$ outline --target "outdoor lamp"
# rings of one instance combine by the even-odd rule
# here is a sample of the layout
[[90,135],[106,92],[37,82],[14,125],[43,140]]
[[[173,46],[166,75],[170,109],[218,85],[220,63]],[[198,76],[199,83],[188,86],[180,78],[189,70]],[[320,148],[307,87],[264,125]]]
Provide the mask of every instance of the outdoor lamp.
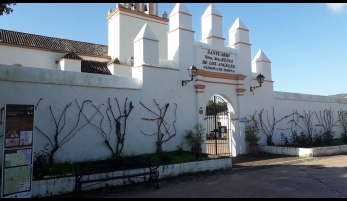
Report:
[[254,86],[252,87],[251,85],[250,89],[251,93],[252,92],[257,88],[261,87],[265,77],[260,73],[256,78],[258,83],[259,83],[259,86]]
[[193,65],[191,66],[187,69],[190,77],[192,78],[189,80],[182,80],[182,86],[185,86],[188,82],[192,81],[197,72],[197,68]]

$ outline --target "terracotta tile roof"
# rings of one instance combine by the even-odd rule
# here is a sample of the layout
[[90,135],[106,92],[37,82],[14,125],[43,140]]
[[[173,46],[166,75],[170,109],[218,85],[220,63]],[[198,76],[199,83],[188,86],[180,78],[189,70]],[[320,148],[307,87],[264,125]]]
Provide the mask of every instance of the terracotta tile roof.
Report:
[[82,60],[81,63],[81,72],[90,73],[99,74],[103,74],[112,75],[107,66],[108,62],[104,62],[89,60]]
[[118,58],[116,58],[112,59],[111,61],[109,61],[107,65],[114,64],[120,64],[121,63]]
[[31,47],[40,48],[51,50],[63,51],[70,52],[74,52],[80,54],[84,54],[94,56],[104,56],[108,57],[108,46],[84,42],[70,40],[38,35],[25,33],[13,31],[8,30],[0,29],[0,44],[4,43],[5,44],[11,44],[15,45]]
[[84,60],[82,58],[73,52],[70,52],[68,53],[62,57],[61,56],[61,60],[62,58],[71,59],[80,60]]

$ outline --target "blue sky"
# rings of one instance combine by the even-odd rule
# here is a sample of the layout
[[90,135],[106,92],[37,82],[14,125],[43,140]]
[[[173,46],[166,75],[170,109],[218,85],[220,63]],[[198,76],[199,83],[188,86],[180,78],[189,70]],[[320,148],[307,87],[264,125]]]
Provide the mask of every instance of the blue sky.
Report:
[[[250,40],[252,51],[252,59],[261,48],[272,62],[272,78],[274,82],[274,90],[279,91],[320,95],[333,95],[347,92],[346,82],[347,70],[347,4],[303,3],[215,3],[214,5],[223,16],[223,37],[226,38],[224,45],[228,45],[228,31],[238,16],[250,31]],[[110,8],[115,9],[117,3],[94,3],[90,4],[84,3],[40,3],[36,4],[30,3],[19,3],[15,6],[12,6],[14,10],[13,14],[0,16],[0,28],[5,29],[35,34],[81,41],[107,45],[107,13]],[[201,17],[210,3],[185,3],[186,6],[193,16],[193,29],[195,33],[195,40],[201,40]],[[170,14],[176,3],[159,3],[159,17],[165,11]]]

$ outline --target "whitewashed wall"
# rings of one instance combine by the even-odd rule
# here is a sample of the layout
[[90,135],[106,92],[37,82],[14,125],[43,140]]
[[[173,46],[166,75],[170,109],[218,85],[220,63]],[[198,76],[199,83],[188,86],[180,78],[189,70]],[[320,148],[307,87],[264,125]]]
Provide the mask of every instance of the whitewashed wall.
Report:
[[6,46],[1,45],[0,48],[0,64],[3,64],[12,65],[16,63],[20,64],[24,66],[39,68],[50,69],[58,69],[58,65],[55,62],[65,55],[65,53],[61,53],[49,51],[34,49],[18,47]]
[[[139,79],[118,76],[91,74],[25,67],[19,67],[4,65],[0,65],[0,79],[1,93],[5,95],[0,100],[0,105],[9,104],[37,104],[42,97],[35,111],[35,125],[52,139],[55,132],[55,125],[49,109],[50,105],[57,120],[67,104],[72,103],[66,114],[66,124],[59,137],[59,141],[69,133],[77,121],[78,107],[75,100],[81,105],[84,100],[91,100],[94,105],[99,106],[104,115],[108,102],[108,98],[111,98],[112,108],[117,118],[119,114],[115,98],[119,101],[121,111],[123,112],[125,99],[128,98],[127,110],[131,100],[134,108],[131,112],[128,119],[123,153],[127,155],[146,153],[155,153],[157,136],[146,136],[141,131],[147,134],[153,134],[157,132],[157,126],[156,121],[146,121],[141,118],[156,118],[158,117],[140,105],[140,101],[155,113],[160,114],[159,110],[153,99],[155,98],[161,109],[169,102],[169,107],[164,119],[169,123],[170,133],[174,134],[173,122],[175,118],[175,103],[177,104],[176,135],[169,141],[163,144],[163,150],[175,150],[177,145],[183,140],[184,130],[192,128],[197,121],[194,107],[185,103],[192,98],[195,94],[185,90],[186,95],[182,95],[182,87],[179,78],[174,75],[179,75],[179,71],[170,70],[159,68],[149,68],[148,73],[158,78],[149,80],[142,86]],[[78,131],[74,137],[60,148],[56,153],[55,158],[57,162],[107,158],[111,155],[99,130],[95,127],[89,124]],[[34,151],[38,152],[49,141],[35,128],[34,133]],[[96,110],[88,103],[84,110],[87,117],[91,117]],[[113,122],[110,142],[114,150],[116,145],[115,131]],[[96,115],[92,122],[98,126],[101,119],[101,115]],[[82,115],[78,128],[87,122]],[[109,132],[106,117],[105,117],[105,131]]]
[[134,55],[134,51],[133,42],[139,32],[145,23],[147,22],[158,38],[159,40],[159,58],[167,59],[167,39],[168,23],[162,21],[139,15],[134,15],[133,13],[124,11],[118,12],[109,19],[108,24],[108,28],[109,40],[108,44],[109,50],[109,55],[113,58],[118,57],[121,62],[125,62]]
[[[15,64],[21,64],[22,66],[39,68],[50,69],[55,69],[60,70],[60,65],[55,63],[58,60],[67,53],[62,53],[51,51],[42,50],[30,48],[17,47],[7,46],[0,45],[0,64],[12,65]],[[80,55],[85,60],[89,60],[100,61],[104,62],[110,60],[109,58],[97,57],[86,56]]]
[[[296,111],[302,115],[304,115],[304,112],[309,113],[317,112],[318,118],[320,110],[323,116],[323,111],[326,109],[333,111],[333,122],[336,122],[338,119],[338,111],[342,110],[347,111],[347,100],[343,98],[324,96],[303,94],[295,93],[279,92],[275,92],[275,114],[276,120],[278,120],[285,116],[293,113],[293,110]],[[287,137],[291,137],[291,131],[292,125],[287,123],[293,118],[286,118],[277,124],[275,129],[274,140],[275,144],[285,144],[281,139],[281,133],[284,133]],[[333,127],[333,131],[335,131],[335,138],[339,138],[343,130],[340,126]],[[313,125],[315,125],[319,123],[315,114],[313,114],[311,118]],[[315,126],[314,128],[318,131],[323,128],[321,127]],[[303,126],[303,122],[301,120],[299,125]],[[302,131],[298,126],[298,132]],[[272,114],[272,112],[268,114]],[[339,123],[336,124],[339,125]]]
[[[279,119],[295,110],[299,112],[308,111],[317,112],[332,108],[334,112],[334,120],[337,120],[337,111],[341,109],[347,110],[346,99],[309,95],[279,92],[274,92],[272,76],[264,74],[265,80],[262,87],[255,89],[254,93],[250,92],[249,86],[259,86],[255,78],[259,72],[252,72],[251,57],[251,47],[245,43],[250,43],[248,32],[244,30],[235,36],[229,36],[229,41],[236,42],[228,47],[212,47],[199,41],[184,46],[168,46],[167,37],[167,23],[153,19],[147,22],[159,40],[158,49],[158,55],[149,55],[159,59],[159,63],[130,68],[114,69],[114,74],[126,77],[61,71],[55,62],[65,54],[48,51],[7,46],[0,46],[0,91],[2,95],[0,101],[0,106],[8,103],[19,104],[37,104],[42,97],[36,111],[35,124],[52,139],[54,132],[54,123],[48,106],[52,106],[53,112],[56,117],[62,112],[67,104],[72,104],[67,113],[67,124],[62,133],[62,137],[68,133],[76,122],[78,109],[75,100],[80,104],[86,100],[91,100],[104,114],[110,97],[113,109],[119,115],[115,99],[119,100],[121,110],[123,110],[125,98],[133,102],[134,108],[128,119],[125,140],[124,154],[154,153],[156,149],[156,136],[146,136],[142,132],[150,135],[157,132],[157,126],[156,121],[146,121],[141,118],[154,118],[158,117],[142,106],[140,102],[157,114],[161,113],[154,101],[154,98],[162,109],[166,103],[170,104],[165,120],[170,124],[170,134],[178,134],[163,145],[163,150],[174,150],[182,140],[186,129],[192,129],[197,122],[205,124],[204,115],[198,112],[200,108],[205,108],[208,101],[215,94],[221,95],[229,102],[232,134],[232,151],[234,156],[243,153],[249,152],[248,147],[244,139],[244,123],[238,120],[263,110],[269,111],[272,118],[272,108],[275,108],[275,118]],[[133,41],[148,18],[136,16],[132,13],[122,14],[117,13],[108,23],[109,53],[112,58],[117,57],[123,62],[135,54]],[[105,158],[111,155],[100,132],[95,126],[88,125],[77,132],[75,136],[60,148],[56,154],[57,162]],[[230,53],[236,67],[234,72],[228,74],[240,74],[247,77],[243,80],[233,80],[199,75],[185,86],[181,86],[181,81],[190,79],[186,69],[193,64],[199,69],[203,69],[202,61],[208,50],[214,50]],[[280,137],[281,131],[290,136],[289,130],[282,130],[289,127],[287,118],[276,126],[274,140],[276,144],[282,143]],[[35,152],[39,151],[48,140],[35,129]],[[182,44],[188,40],[192,42],[193,38],[192,32],[177,35],[175,43]],[[93,107],[88,103],[85,107],[85,112],[89,118],[93,114]],[[110,140],[114,149],[116,144],[114,124],[113,125]],[[105,58],[82,56],[83,59],[102,61],[108,61]],[[93,124],[99,124],[102,116],[98,115],[92,120]],[[193,85],[206,85],[198,94]],[[178,27],[185,27],[190,26],[188,22],[182,22],[174,25]],[[266,144],[266,137],[263,133],[260,144]],[[175,103],[177,105],[175,131],[173,125],[175,118]],[[243,93],[238,95],[235,89],[246,89]],[[109,132],[106,118],[104,122],[105,132]],[[23,67],[8,66],[16,63],[22,64]],[[340,135],[341,129],[336,126],[336,135]],[[80,126],[87,121],[82,117]],[[141,52],[149,50],[145,48]],[[168,61],[168,51],[170,56]]]

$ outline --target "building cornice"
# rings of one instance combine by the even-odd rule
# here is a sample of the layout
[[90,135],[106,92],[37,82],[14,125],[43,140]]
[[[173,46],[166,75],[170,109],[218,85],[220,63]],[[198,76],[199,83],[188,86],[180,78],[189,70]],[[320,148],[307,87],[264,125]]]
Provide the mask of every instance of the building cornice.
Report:
[[259,60],[255,62],[252,62],[252,64],[254,64],[260,62],[264,62],[271,63],[271,61],[263,60]]
[[244,80],[247,76],[240,74],[228,74],[224,73],[212,72],[200,69],[199,69],[196,74],[201,76],[213,78],[220,78],[230,80]]
[[196,79],[196,81],[205,82],[206,83],[221,84],[229,85],[236,86],[243,86],[243,84],[234,83],[224,82],[212,81],[201,79]]
[[133,43],[137,42],[141,40],[148,40],[156,42],[159,42],[159,40],[156,40],[144,37],[145,38],[141,38],[135,41],[133,41]]
[[224,17],[222,16],[217,14],[211,13],[213,14],[209,14],[201,18],[202,19],[208,17],[212,15],[222,18]]
[[231,31],[227,32],[229,33],[239,30],[248,31],[250,30],[243,28],[238,28],[236,29],[235,29]]
[[[122,7],[118,7],[114,10],[116,11],[111,12],[107,17],[108,20],[112,18],[115,14],[122,12],[136,15],[144,17],[149,18],[160,21],[165,22],[169,22],[169,19],[162,18],[157,16],[148,14],[141,12],[132,10]],[[133,15],[128,15],[131,16]]]
[[190,14],[185,12],[179,11],[178,12],[174,14],[169,16],[170,18],[177,14],[180,14],[178,13],[190,16],[193,16]]
[[214,38],[224,40],[226,39],[221,37],[215,36],[208,36],[207,38],[200,40],[202,41],[206,40],[210,38]]
[[187,29],[180,27],[177,28],[168,32],[167,34],[171,33],[178,30],[182,30],[190,32],[195,33],[195,31]]
[[251,44],[249,43],[241,42],[237,42],[232,45],[233,46],[238,44],[242,44],[251,46]]

